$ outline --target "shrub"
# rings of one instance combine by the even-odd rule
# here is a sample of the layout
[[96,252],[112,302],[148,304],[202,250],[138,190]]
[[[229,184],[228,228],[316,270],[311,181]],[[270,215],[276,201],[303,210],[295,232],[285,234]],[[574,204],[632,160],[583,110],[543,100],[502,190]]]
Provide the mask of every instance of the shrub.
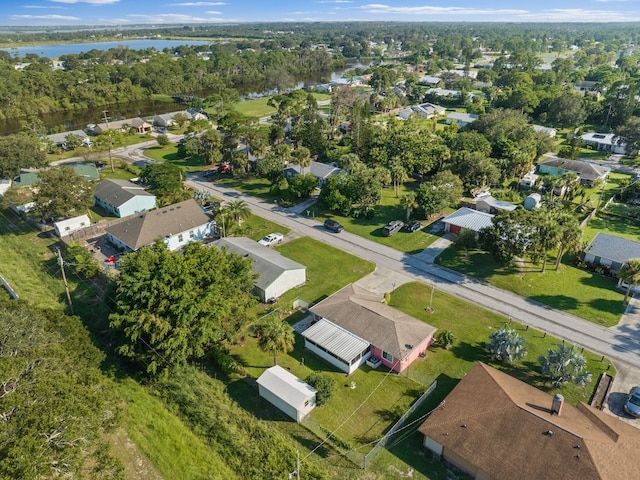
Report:
[[335,386],[335,381],[329,376],[325,374],[314,372],[305,379],[306,382],[315,388],[317,392],[316,397],[316,404],[320,406],[328,402],[332,396]]

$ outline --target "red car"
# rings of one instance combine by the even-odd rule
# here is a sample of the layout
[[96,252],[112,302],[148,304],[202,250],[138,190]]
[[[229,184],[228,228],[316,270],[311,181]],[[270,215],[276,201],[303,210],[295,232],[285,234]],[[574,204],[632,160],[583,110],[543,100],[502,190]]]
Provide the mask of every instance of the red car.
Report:
[[222,164],[217,168],[217,172],[222,174],[231,172],[232,168],[233,167],[229,164]]

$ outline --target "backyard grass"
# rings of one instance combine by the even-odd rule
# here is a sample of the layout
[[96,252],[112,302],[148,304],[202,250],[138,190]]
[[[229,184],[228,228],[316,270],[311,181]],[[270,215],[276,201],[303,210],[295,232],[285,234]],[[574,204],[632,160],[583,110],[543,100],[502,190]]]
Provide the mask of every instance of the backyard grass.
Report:
[[541,266],[527,263],[512,267],[504,267],[497,264],[491,254],[478,250],[470,251],[467,255],[452,245],[438,257],[437,261],[444,266],[487,282],[497,287],[531,299],[607,327],[617,325],[625,309],[623,302],[624,292],[616,289],[616,283],[614,279],[581,269],[564,262],[556,273],[550,257],[545,273],[540,273]]
[[184,158],[178,157],[178,145],[172,144],[164,147],[158,146],[149,147],[143,151],[146,157],[162,162],[166,162],[183,167],[184,167],[187,172],[195,172],[205,170],[211,168],[211,166],[205,163],[201,157],[195,156]]
[[636,221],[610,216],[604,214],[594,216],[585,227],[583,231],[583,241],[589,242],[599,233],[605,233],[622,237],[636,241],[640,241],[640,226]]
[[233,105],[233,109],[247,116],[260,118],[272,115],[278,111],[267,104],[270,98],[271,97],[262,97],[260,98],[241,101]]

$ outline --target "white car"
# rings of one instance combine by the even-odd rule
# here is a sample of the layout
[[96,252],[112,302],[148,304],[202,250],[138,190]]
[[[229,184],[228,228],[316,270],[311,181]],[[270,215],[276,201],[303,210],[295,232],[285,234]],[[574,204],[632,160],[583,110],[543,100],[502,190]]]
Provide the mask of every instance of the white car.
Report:
[[283,234],[279,233],[272,233],[267,235],[258,242],[259,243],[266,246],[270,246],[282,243],[284,237]]

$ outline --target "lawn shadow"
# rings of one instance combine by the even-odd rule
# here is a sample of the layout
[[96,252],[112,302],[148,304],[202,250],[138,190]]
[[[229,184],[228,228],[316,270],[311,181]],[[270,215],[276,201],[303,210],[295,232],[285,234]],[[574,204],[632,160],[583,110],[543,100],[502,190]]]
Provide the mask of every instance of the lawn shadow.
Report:
[[462,341],[456,341],[449,350],[457,357],[469,362],[482,361],[486,361],[489,356],[484,343],[470,343]]
[[543,304],[559,310],[568,311],[576,310],[580,304],[575,298],[564,295],[532,295],[530,299]]

